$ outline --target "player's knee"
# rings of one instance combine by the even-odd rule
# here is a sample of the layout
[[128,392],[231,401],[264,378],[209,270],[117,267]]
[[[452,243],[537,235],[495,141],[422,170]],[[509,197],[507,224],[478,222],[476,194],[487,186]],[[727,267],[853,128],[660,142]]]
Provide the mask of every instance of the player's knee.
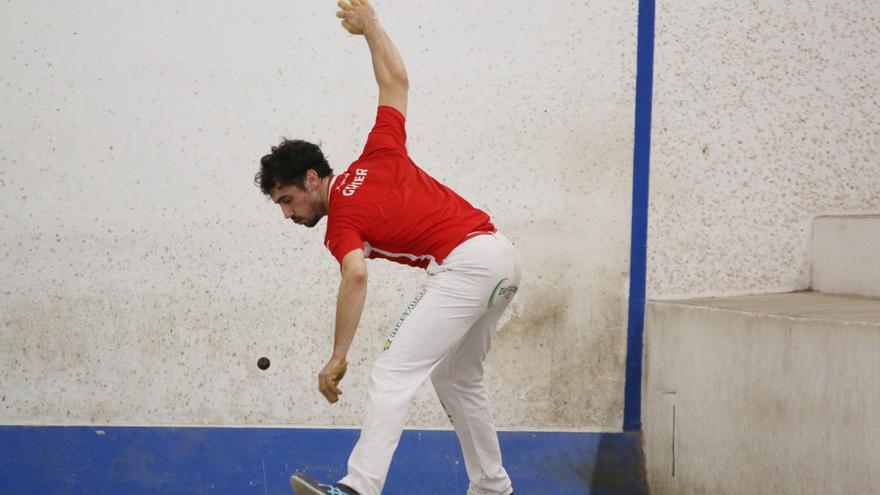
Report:
[[433,371],[431,375],[431,381],[434,388],[438,395],[438,396],[447,395],[451,389],[451,385],[448,372],[445,369],[441,370],[438,368]]
[[482,375],[469,374],[467,375],[458,375],[450,377],[449,382],[450,388],[460,393],[463,392],[467,393],[474,392],[481,392],[485,387],[484,381]]
[[386,359],[380,358],[373,365],[370,376],[370,389],[375,392],[381,394],[401,394],[405,397],[411,392],[418,388],[425,379],[428,372],[427,368],[409,365],[393,359]]
[[374,388],[383,388],[388,386],[396,381],[394,372],[393,371],[393,367],[381,360],[377,360],[372,367],[370,375],[370,385]]

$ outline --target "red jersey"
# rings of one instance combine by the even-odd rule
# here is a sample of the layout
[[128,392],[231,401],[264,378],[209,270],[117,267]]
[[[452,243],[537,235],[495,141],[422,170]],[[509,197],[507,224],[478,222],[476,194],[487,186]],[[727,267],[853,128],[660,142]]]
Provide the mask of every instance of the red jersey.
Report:
[[472,206],[460,196],[424,172],[409,158],[405,145],[406,137],[404,116],[392,106],[379,106],[375,125],[369,135],[362,155],[343,173],[332,178],[329,187],[329,206],[325,245],[340,263],[346,254],[356,249],[363,249],[367,258],[384,258],[403,264],[425,268],[433,260],[438,264],[472,232],[494,232],[495,228],[486,213]]

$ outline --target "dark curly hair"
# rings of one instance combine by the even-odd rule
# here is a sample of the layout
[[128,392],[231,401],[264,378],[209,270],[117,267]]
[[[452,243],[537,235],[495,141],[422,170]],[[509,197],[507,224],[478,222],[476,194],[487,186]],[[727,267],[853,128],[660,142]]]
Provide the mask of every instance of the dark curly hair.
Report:
[[269,195],[271,190],[277,186],[295,185],[300,188],[304,188],[304,178],[307,170],[312,169],[322,178],[329,176],[333,172],[319,146],[302,140],[292,140],[284,139],[280,145],[271,147],[271,153],[264,156],[260,160],[261,170],[255,174],[254,181],[255,185],[259,186],[264,194]]

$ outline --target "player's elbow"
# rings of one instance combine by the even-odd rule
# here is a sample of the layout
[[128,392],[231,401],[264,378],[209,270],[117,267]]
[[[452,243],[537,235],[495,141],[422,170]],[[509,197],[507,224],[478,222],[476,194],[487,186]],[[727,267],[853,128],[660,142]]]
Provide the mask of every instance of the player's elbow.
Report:
[[366,263],[359,263],[355,262],[343,267],[342,274],[342,279],[345,283],[357,285],[366,285],[368,276],[367,274]]
[[409,87],[409,82],[407,73],[405,71],[401,71],[400,73],[395,76],[395,82],[403,91],[408,91]]
[[397,71],[391,73],[380,82],[380,89],[397,92],[407,92],[409,88],[408,76],[405,70]]
[[366,284],[367,278],[367,270],[364,252],[362,249],[356,249],[351,251],[343,257],[341,265],[341,274],[343,283],[347,283]]
[[365,268],[353,268],[343,273],[343,280],[355,285],[366,285],[368,276]]

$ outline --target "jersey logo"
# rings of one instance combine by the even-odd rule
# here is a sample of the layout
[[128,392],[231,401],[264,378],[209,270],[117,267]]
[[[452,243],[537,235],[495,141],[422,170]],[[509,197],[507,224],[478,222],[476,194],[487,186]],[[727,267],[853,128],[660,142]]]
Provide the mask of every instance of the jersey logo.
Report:
[[349,173],[345,172],[343,175],[339,176],[338,181],[335,185],[334,190],[334,191],[338,191],[344,186],[348,179]]
[[345,196],[352,196],[360,186],[364,183],[368,173],[368,170],[364,169],[356,169],[354,178],[343,188],[342,193]]

